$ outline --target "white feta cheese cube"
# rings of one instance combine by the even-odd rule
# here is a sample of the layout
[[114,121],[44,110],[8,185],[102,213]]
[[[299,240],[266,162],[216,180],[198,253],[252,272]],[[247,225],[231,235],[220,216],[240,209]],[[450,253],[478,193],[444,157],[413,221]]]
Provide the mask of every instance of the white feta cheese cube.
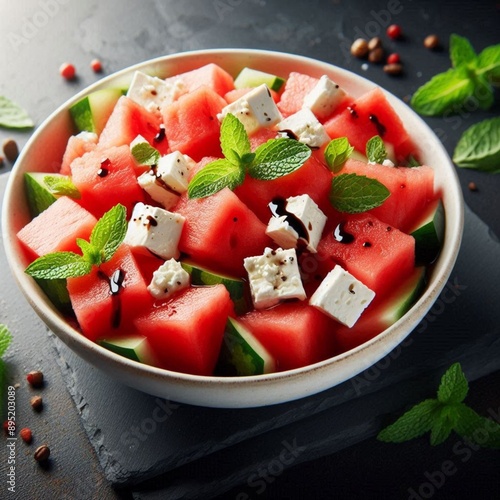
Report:
[[161,108],[165,104],[169,104],[175,101],[178,97],[186,92],[185,84],[179,79],[175,79],[170,81],[166,81],[159,78],[150,76],[140,71],[135,71],[133,78],[127,93],[127,96],[151,112],[159,113]]
[[338,264],[324,279],[319,286],[310,299],[309,303],[325,313],[329,316],[350,328],[355,324],[365,309],[371,302],[375,296],[374,292],[344,269]]
[[160,176],[158,176],[156,168],[152,168],[142,174],[136,179],[141,188],[155,201],[162,205],[166,209],[168,210],[174,207],[180,199],[180,195],[169,188],[162,180]]
[[395,164],[389,159],[385,159],[382,163],[383,166],[394,167],[395,167]]
[[309,108],[304,108],[289,116],[278,124],[279,131],[290,132],[301,142],[312,148],[318,148],[330,140],[330,139],[324,127]]
[[181,194],[187,191],[189,180],[188,182],[189,171],[196,164],[189,156],[185,155],[178,151],[173,152],[161,157],[156,167],[157,176],[161,178],[162,181],[174,191]]
[[303,103],[303,107],[309,108],[319,120],[323,120],[329,117],[335,110],[346,95],[345,91],[329,78],[325,75],[322,75],[318,82],[308,94],[304,98]]
[[241,122],[244,126],[247,134],[251,134],[262,127],[268,128],[276,124],[282,120],[282,116],[277,107],[266,84],[262,84],[249,92],[232,103],[225,106],[217,116],[220,121],[229,113],[235,115]]
[[153,274],[152,280],[147,288],[151,295],[157,299],[164,299],[183,289],[188,287],[190,283],[190,275],[184,269],[179,262],[172,258],[173,259],[166,260]]
[[139,202],[135,205],[128,227],[124,242],[139,251],[146,253],[150,252],[164,259],[177,258],[179,257],[178,245],[185,219],[182,215],[170,212],[166,210]]
[[282,214],[275,210],[274,211],[278,216],[273,216],[269,221],[266,232],[276,243],[283,248],[296,248],[299,238],[303,238],[307,245],[306,249],[312,253],[317,253],[317,246],[320,240],[327,218],[314,201],[308,194],[287,198],[285,207],[284,208],[286,213]]
[[301,300],[305,300],[306,296],[302,283],[299,270],[297,257],[295,249],[286,249],[279,248],[275,250],[266,247],[262,256],[248,257],[244,259],[244,266],[248,274],[250,288],[254,306],[257,309],[261,309],[271,307],[283,300],[295,298]]

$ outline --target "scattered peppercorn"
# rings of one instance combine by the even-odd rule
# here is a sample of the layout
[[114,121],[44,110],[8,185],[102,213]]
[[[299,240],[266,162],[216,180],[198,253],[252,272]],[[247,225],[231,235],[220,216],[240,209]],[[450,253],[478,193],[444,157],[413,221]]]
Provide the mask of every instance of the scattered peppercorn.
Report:
[[468,185],[469,190],[474,192],[478,191],[478,188],[475,182],[471,181]]
[[30,403],[31,407],[36,411],[41,411],[41,410],[43,406],[43,400],[41,396],[36,395],[31,398]]
[[382,47],[382,39],[379,37],[374,37],[370,39],[368,43],[368,49],[371,51],[377,48]]
[[4,140],[3,145],[3,152],[5,156],[6,159],[10,162],[15,162],[19,154],[19,151],[18,146],[15,140],[11,138],[8,138]]
[[357,38],[353,43],[351,47],[351,54],[356,57],[359,58],[363,58],[367,56],[369,50],[368,47],[368,43],[365,39],[361,38]]
[[398,63],[391,63],[393,64],[388,64],[384,65],[383,69],[385,73],[395,76],[399,75],[403,72],[403,68],[402,64]]
[[17,389],[21,388],[20,387],[20,383],[18,382],[14,384],[14,388]]
[[49,459],[50,453],[50,448],[45,444],[40,446],[35,450],[34,457],[34,459],[38,462],[44,462]]
[[28,382],[32,387],[37,388],[41,387],[43,384],[44,376],[43,378],[43,374],[41,371],[35,370],[37,371],[32,371],[27,374],[26,378]]
[[94,72],[99,73],[102,71],[102,64],[100,60],[98,59],[93,59],[90,64],[91,66],[91,68]]
[[60,75],[67,80],[72,80],[75,78],[76,74],[76,69],[74,65],[70,63],[63,63],[60,67],[59,72],[60,70]]
[[383,61],[384,57],[384,52],[383,48],[379,47],[372,50],[370,51],[368,56],[368,60],[373,63],[379,63]]
[[423,43],[426,48],[432,50],[437,49],[440,45],[440,41],[437,35],[433,34],[432,34],[430,35],[429,35],[425,38]]
[[19,433],[19,434],[21,438],[25,443],[30,444],[32,441],[32,431],[28,428],[22,428]]
[[402,36],[402,30],[400,26],[396,24],[389,25],[386,31],[388,37],[395,40],[396,39],[400,39]]
[[392,53],[387,57],[387,61],[386,59],[387,64],[393,64],[400,63],[400,58],[399,54],[395,53]]

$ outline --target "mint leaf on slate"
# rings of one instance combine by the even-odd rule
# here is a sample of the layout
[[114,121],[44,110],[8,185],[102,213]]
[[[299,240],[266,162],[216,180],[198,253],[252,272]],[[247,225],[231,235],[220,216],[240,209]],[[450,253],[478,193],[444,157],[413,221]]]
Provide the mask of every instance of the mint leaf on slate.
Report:
[[11,342],[12,338],[12,336],[8,328],[5,324],[0,324],[0,358],[4,355]]
[[453,408],[449,406],[444,406],[435,413],[431,428],[430,443],[434,446],[442,443],[448,438],[452,431],[454,427],[455,421]]
[[242,123],[232,114],[228,113],[224,118],[221,125],[220,140],[222,152],[226,159],[236,165],[241,165],[244,156],[251,153],[251,148],[247,133]]
[[0,95],[0,126],[7,128],[30,128],[34,127],[34,123],[25,110],[6,97]]
[[500,117],[481,121],[472,126],[465,131],[458,142],[453,155],[453,162],[460,167],[480,170],[495,173],[500,173]]
[[127,231],[126,209],[123,205],[117,204],[102,216],[93,228],[89,241],[91,245],[101,252],[102,258],[100,263],[110,260],[124,239]]
[[491,80],[496,81],[500,80],[500,44],[495,45],[487,47],[479,54],[477,62],[477,74],[484,75]]
[[382,164],[387,157],[387,153],[384,142],[381,137],[377,135],[368,140],[366,146],[366,154],[368,161],[373,163]]
[[60,279],[81,276],[88,274],[92,268],[92,264],[84,260],[82,256],[72,252],[55,252],[40,257],[33,262],[26,268],[25,272],[34,278],[53,279]]
[[160,159],[160,155],[159,151],[146,142],[141,142],[132,147],[131,152],[134,158],[138,165],[150,165],[148,166],[156,165]]
[[461,403],[465,398],[468,392],[468,383],[459,363],[454,363],[443,375],[438,389],[437,396],[438,401],[445,404]]
[[450,39],[450,57],[452,66],[456,68],[462,66],[475,66],[478,60],[477,55],[469,40],[466,38],[455,34],[451,34]]
[[63,176],[47,175],[43,177],[43,182],[53,195],[66,196],[76,199],[80,199],[81,195],[79,191],[73,183],[69,176]]
[[347,137],[341,137],[331,140],[327,146],[324,153],[325,159],[329,168],[332,172],[337,173],[341,170],[343,166],[351,154],[355,150],[349,143]]
[[456,406],[457,421],[455,425],[455,431],[463,437],[485,448],[500,449],[500,424],[491,419],[483,417],[476,413],[473,409],[462,403]]
[[381,183],[377,180],[353,173],[349,174],[341,174],[333,177],[329,197],[332,206],[341,212],[350,213],[361,213],[380,206],[390,195],[390,191]]
[[226,187],[233,189],[242,183],[244,179],[244,170],[239,166],[224,158],[213,161],[198,171],[190,182],[188,188],[188,194],[189,198],[201,198],[212,195]]
[[287,138],[280,138],[276,139],[271,139],[257,148],[255,152],[255,158],[248,168],[248,172],[251,177],[261,180],[272,180],[294,172],[299,168],[308,160],[311,155],[311,149],[306,145],[296,140]]

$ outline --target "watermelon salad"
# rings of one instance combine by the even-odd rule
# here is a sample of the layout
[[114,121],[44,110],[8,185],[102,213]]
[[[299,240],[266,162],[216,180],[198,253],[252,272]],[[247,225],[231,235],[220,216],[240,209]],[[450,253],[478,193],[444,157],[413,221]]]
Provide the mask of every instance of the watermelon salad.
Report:
[[29,263],[27,270],[58,309],[86,338],[135,361],[179,372],[198,375],[247,376],[300,368],[345,352],[370,340],[402,317],[422,294],[427,275],[440,250],[443,228],[443,210],[432,167],[418,164],[417,148],[384,93],[378,87],[356,98],[325,75],[319,78],[298,72],[278,76],[245,67],[235,78],[214,63],[182,74],[160,78],[136,72],[129,87],[98,90],[73,105],[69,110],[75,129],[68,141],[58,173],[25,173],[26,194],[33,219],[17,233]]

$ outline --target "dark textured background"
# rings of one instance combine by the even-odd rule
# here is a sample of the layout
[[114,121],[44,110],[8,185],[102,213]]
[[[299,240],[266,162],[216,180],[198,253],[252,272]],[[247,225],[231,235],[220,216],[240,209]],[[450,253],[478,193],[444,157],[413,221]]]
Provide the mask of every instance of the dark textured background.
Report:
[[[295,1],[235,0],[131,1],[24,0],[20,2],[0,0],[0,93],[22,104],[39,125],[58,106],[78,91],[99,78],[89,68],[90,59],[100,57],[108,74],[149,58],[180,51],[216,47],[251,47],[297,53],[333,63],[371,79],[404,100],[432,75],[449,68],[448,39],[451,32],[468,37],[478,51],[491,44],[499,43],[500,10],[496,2],[370,1]],[[264,489],[247,485],[229,491],[223,498],[328,498],[409,498],[410,487],[416,490],[447,460],[453,460],[457,470],[440,485],[421,492],[429,498],[496,498],[500,497],[499,452],[480,450],[458,456],[454,451],[458,438],[452,438],[443,446],[431,448],[426,437],[404,445],[386,445],[370,439],[327,457],[293,467],[271,478]],[[32,450],[18,443],[18,496],[4,494],[4,449],[0,453],[2,472],[0,498],[113,498],[115,494],[103,476],[94,450],[90,445],[79,418],[87,413],[85,400],[75,406],[66,389],[68,378],[61,375],[50,339],[41,342],[39,325],[31,347],[14,348],[8,358],[11,380],[22,383],[18,393],[19,420],[37,428],[36,441],[46,437],[54,451],[50,470],[42,470],[30,459]],[[500,177],[477,172],[458,170],[467,204],[496,234],[500,234]],[[361,33],[383,36],[386,50],[399,52],[405,64],[405,74],[397,79],[384,74],[380,66],[370,65],[366,71],[361,68],[362,62],[349,56],[350,43]],[[461,133],[471,125],[485,118],[499,115],[498,95],[496,106],[487,112],[472,110],[455,117],[426,119],[451,154]],[[496,372],[473,383],[468,402],[480,412],[499,408],[500,375]],[[49,381],[43,393],[48,403],[43,413],[33,416],[28,404],[30,394],[22,375],[34,367],[43,367]],[[78,79],[70,84],[59,77],[58,68],[64,60],[77,65]],[[382,34],[388,22],[401,24],[406,36],[401,42],[390,41]],[[8,310],[25,307],[22,298],[2,296],[0,320],[4,322]],[[422,47],[422,39],[431,32],[437,33],[443,42],[443,51],[430,52]],[[7,137],[15,137],[22,146],[31,133],[0,130],[0,142]],[[500,296],[497,288],[484,289],[484,298],[494,302]],[[23,326],[38,321],[29,311],[22,322],[25,336],[34,334]],[[477,310],[478,329],[488,322]],[[471,180],[477,184],[479,191],[471,193],[467,187]],[[1,273],[3,283],[6,265],[3,261]],[[221,465],[214,461],[214,471]]]

